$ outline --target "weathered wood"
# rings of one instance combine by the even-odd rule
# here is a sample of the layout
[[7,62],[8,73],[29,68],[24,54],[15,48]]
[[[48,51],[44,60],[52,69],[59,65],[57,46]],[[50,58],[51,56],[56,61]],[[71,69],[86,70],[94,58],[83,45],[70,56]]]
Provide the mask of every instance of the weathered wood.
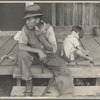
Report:
[[98,44],[100,45],[100,37],[98,36],[99,37],[92,36],[92,37],[97,43]]
[[[75,96],[80,97],[78,96],[83,97],[81,96],[89,97],[87,96],[91,97],[89,96],[95,96],[99,97],[100,95],[100,86],[94,86],[96,87],[92,86],[82,86],[78,87],[80,86],[75,86],[74,90],[75,88],[74,93],[74,98]],[[12,97],[17,96],[19,97],[24,96],[23,91],[24,93],[25,87],[26,86],[14,86],[12,90],[11,95]],[[33,89],[33,97],[40,97],[46,87],[47,86],[34,86]],[[56,87],[50,87],[52,88],[48,91],[51,93],[46,93],[46,97],[53,97],[58,96],[58,91]]]
[[64,25],[72,25],[73,18],[72,13],[73,15],[73,10],[72,12],[73,8],[73,4],[71,3],[65,3],[64,10]]
[[[86,35],[88,36],[85,36],[82,42],[86,49],[90,51],[90,56],[95,60],[94,63],[96,65],[100,66],[100,45],[98,44],[99,43],[99,39],[91,36]],[[98,78],[97,77],[96,85],[100,85],[100,79]],[[96,42],[95,39],[98,40],[98,43]]]
[[8,42],[11,37],[12,36],[0,36],[0,50],[7,42],[7,40]]
[[73,26],[78,25],[78,21],[77,12],[77,3],[73,3]]
[[12,37],[0,50],[0,65],[3,61],[1,58],[3,57],[1,56],[7,55],[12,51],[14,47],[17,42],[18,41],[14,41]]
[[[100,76],[100,68],[98,67],[85,66],[81,66],[75,65],[77,66],[68,66],[71,72],[73,77],[76,78],[99,78]],[[31,69],[32,74],[34,78],[50,78],[54,75],[53,74],[48,68],[44,68],[44,73],[42,73],[42,68],[39,66],[33,66]],[[17,74],[17,76],[14,72],[13,77],[16,78],[20,77],[20,74]],[[18,71],[17,73],[19,73]]]
[[54,3],[51,4],[52,14],[52,25],[55,26],[56,26],[56,4]]
[[88,3],[84,3],[84,14],[83,12],[84,16],[83,18],[84,22],[84,26],[86,26],[84,27],[89,26],[90,22],[89,24],[90,14],[90,4]]
[[13,36],[19,31],[1,31],[0,34],[0,36]]
[[40,5],[41,9],[42,12],[44,16],[43,15],[43,20],[48,23],[52,24],[52,20],[51,9],[51,3],[38,3],[36,4]]
[[84,13],[85,15],[84,3],[83,4],[82,10],[83,8],[82,13],[82,26],[84,29]]
[[[94,37],[93,35],[93,39],[100,45],[100,37]],[[97,78],[96,81],[96,86],[100,86],[100,78]],[[100,63],[100,58],[98,62]],[[96,63],[96,62],[95,61],[95,63]]]
[[17,55],[18,51],[18,43],[16,43],[14,47],[10,53],[11,53],[15,54],[13,55],[17,57],[16,58],[15,61],[11,61],[10,59],[6,59],[0,64],[3,65],[4,66],[5,64],[5,66],[9,65],[7,66],[13,65],[11,66],[16,65],[18,58],[17,59],[18,53]]
[[21,86],[21,78],[16,78],[17,84],[17,86]]
[[[56,26],[56,22],[54,21],[52,21],[56,18],[55,17],[52,17],[52,13],[58,16],[56,16],[57,22],[57,25],[75,25],[80,24],[81,26],[81,20],[82,22],[83,27],[84,25],[84,24],[88,26],[90,25],[94,26],[95,25],[99,25],[100,19],[99,20],[100,14],[99,16],[100,3],[79,3],[75,2],[77,3],[59,3],[61,4],[55,3],[55,5],[54,9],[56,9],[56,11],[57,12],[53,13],[54,10],[52,10],[53,8],[51,4],[49,3],[38,3],[40,6],[42,10],[42,12],[44,15],[44,17],[43,17],[45,21],[50,23],[51,25],[54,22],[54,23]],[[6,21],[9,21],[8,18],[5,17],[7,16],[3,16],[8,13],[5,13],[7,9],[8,8],[4,8],[5,12],[4,12],[1,10],[0,10],[2,14],[1,15],[1,20],[0,20],[2,23],[3,28],[5,28],[5,24],[7,29],[8,27],[12,29],[14,28],[15,29],[21,29],[23,22],[20,27],[21,28],[17,28],[20,26],[18,26],[20,22],[19,23],[18,19],[20,20],[18,17],[17,21],[17,25],[18,24],[16,28],[14,24],[16,24],[12,21],[11,21],[12,17],[11,19],[11,16],[9,16],[11,23],[12,22],[12,26],[8,25],[10,24],[8,23]],[[67,20],[64,21],[61,17],[61,20],[59,16],[62,16],[66,18],[63,18]],[[5,23],[2,22],[2,18],[5,19],[8,19],[6,20],[5,21]],[[10,6],[10,5],[7,4],[6,6],[9,8]],[[25,4],[22,7],[21,11],[24,11],[23,10],[23,8]],[[24,13],[21,12],[21,15],[20,15],[21,17]],[[14,7],[14,8],[17,12],[16,7]],[[16,18],[14,13],[13,16],[15,18]],[[3,9],[2,5],[0,9]],[[11,7],[10,9],[12,8],[12,6],[14,6],[13,4]],[[65,7],[63,5],[63,4],[66,5]],[[63,9],[61,8],[63,7],[65,8]],[[11,11],[15,11],[13,10],[11,10]],[[68,5],[68,7],[66,6]],[[8,10],[10,11],[9,9]],[[63,13],[64,12],[66,13]],[[72,19],[74,20],[71,20]]]
[[94,60],[94,64],[96,65],[100,65],[100,62],[98,62],[100,59],[100,47],[92,37],[91,35],[85,35],[83,39],[82,38],[82,42],[84,46],[86,49],[87,50],[91,51],[90,52],[89,54]]
[[13,75],[14,68],[17,66],[0,66],[0,75]]
[[57,20],[57,25],[64,26],[64,3],[57,3],[57,7],[56,5],[57,9],[57,18],[56,16]]
[[[97,25],[96,18],[97,20],[96,15],[97,15],[96,12],[97,14],[96,9],[96,5],[98,4],[93,3],[92,6],[93,10],[91,11],[94,12],[92,16],[92,25]],[[99,13],[99,12],[98,11],[98,13]]]
[[89,21],[90,25],[90,26],[94,25],[92,24],[93,16],[93,3],[90,3],[90,23]]
[[82,10],[83,4],[82,3],[78,3],[77,5],[77,9],[78,19],[78,23],[77,21],[78,25],[82,25],[82,16],[83,8]]

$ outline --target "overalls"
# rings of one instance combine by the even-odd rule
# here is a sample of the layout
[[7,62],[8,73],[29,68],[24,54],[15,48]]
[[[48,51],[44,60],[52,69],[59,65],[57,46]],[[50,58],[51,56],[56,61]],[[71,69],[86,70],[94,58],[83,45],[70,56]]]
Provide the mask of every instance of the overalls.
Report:
[[[59,91],[59,95],[64,95],[65,93],[65,95],[69,94],[73,94],[74,88],[72,87],[74,87],[73,83],[73,79],[71,75],[70,71],[65,64],[63,59],[61,58],[56,54],[47,54],[47,58],[44,64],[53,72],[55,76],[55,80]],[[30,69],[32,65],[33,64],[40,63],[39,56],[37,54],[25,51],[21,51],[20,49],[19,53],[19,57],[18,55],[19,59],[18,58],[19,62],[20,63],[18,63],[22,73],[22,79],[26,80],[30,80],[32,78],[32,74]],[[34,48],[42,49],[45,52],[46,51],[43,45],[38,39],[34,33],[34,31],[28,30],[26,34],[27,34],[29,41],[28,39],[29,44],[27,44]],[[46,38],[46,34],[44,34],[45,39]]]

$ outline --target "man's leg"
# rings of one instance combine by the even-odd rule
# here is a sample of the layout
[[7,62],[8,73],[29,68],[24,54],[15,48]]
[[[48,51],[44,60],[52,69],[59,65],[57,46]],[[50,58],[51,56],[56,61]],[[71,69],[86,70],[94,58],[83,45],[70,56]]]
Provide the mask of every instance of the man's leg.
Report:
[[62,58],[58,57],[54,58],[53,58],[47,63],[50,69],[52,70],[55,75],[56,84],[57,84],[59,92],[59,96],[63,96],[61,97],[65,96],[66,97],[70,95],[73,95],[74,89],[73,79],[71,75],[70,71],[64,63],[64,60]]
[[30,68],[31,68],[33,58],[28,52],[24,51],[19,51],[18,60],[18,66],[20,67],[22,75],[22,79],[26,81],[26,87],[25,92],[27,96],[27,93],[29,97],[30,96],[32,95],[32,76]]

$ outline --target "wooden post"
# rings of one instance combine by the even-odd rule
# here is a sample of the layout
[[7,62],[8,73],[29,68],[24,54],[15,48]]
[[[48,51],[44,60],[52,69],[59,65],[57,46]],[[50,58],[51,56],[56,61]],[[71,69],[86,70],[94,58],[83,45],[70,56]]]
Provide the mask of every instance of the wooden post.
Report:
[[16,78],[17,84],[17,86],[21,86],[21,78]]
[[100,78],[96,78],[96,86],[100,86]]
[[52,15],[52,26],[56,26],[56,5],[57,4],[53,3],[52,2],[51,7],[52,11],[51,9]]

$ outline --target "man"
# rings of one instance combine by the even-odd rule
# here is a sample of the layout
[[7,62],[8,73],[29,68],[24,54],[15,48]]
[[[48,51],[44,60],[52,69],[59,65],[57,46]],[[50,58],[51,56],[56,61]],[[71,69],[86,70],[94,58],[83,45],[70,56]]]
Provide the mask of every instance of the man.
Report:
[[31,96],[32,94],[32,74],[30,69],[33,63],[34,64],[39,63],[43,63],[54,73],[55,79],[59,92],[59,96],[68,96],[73,94],[73,83],[72,78],[70,74],[70,72],[66,66],[65,67],[64,61],[63,59],[59,57],[56,53],[57,49],[57,46],[55,36],[53,29],[53,28],[50,24],[46,24],[45,22],[41,20],[43,15],[40,8],[37,4],[33,4],[35,5],[31,5],[25,8],[25,15],[26,23],[22,29],[21,34],[19,41],[19,66],[21,70],[22,74],[22,79],[26,81],[26,88],[24,93],[30,93]]

